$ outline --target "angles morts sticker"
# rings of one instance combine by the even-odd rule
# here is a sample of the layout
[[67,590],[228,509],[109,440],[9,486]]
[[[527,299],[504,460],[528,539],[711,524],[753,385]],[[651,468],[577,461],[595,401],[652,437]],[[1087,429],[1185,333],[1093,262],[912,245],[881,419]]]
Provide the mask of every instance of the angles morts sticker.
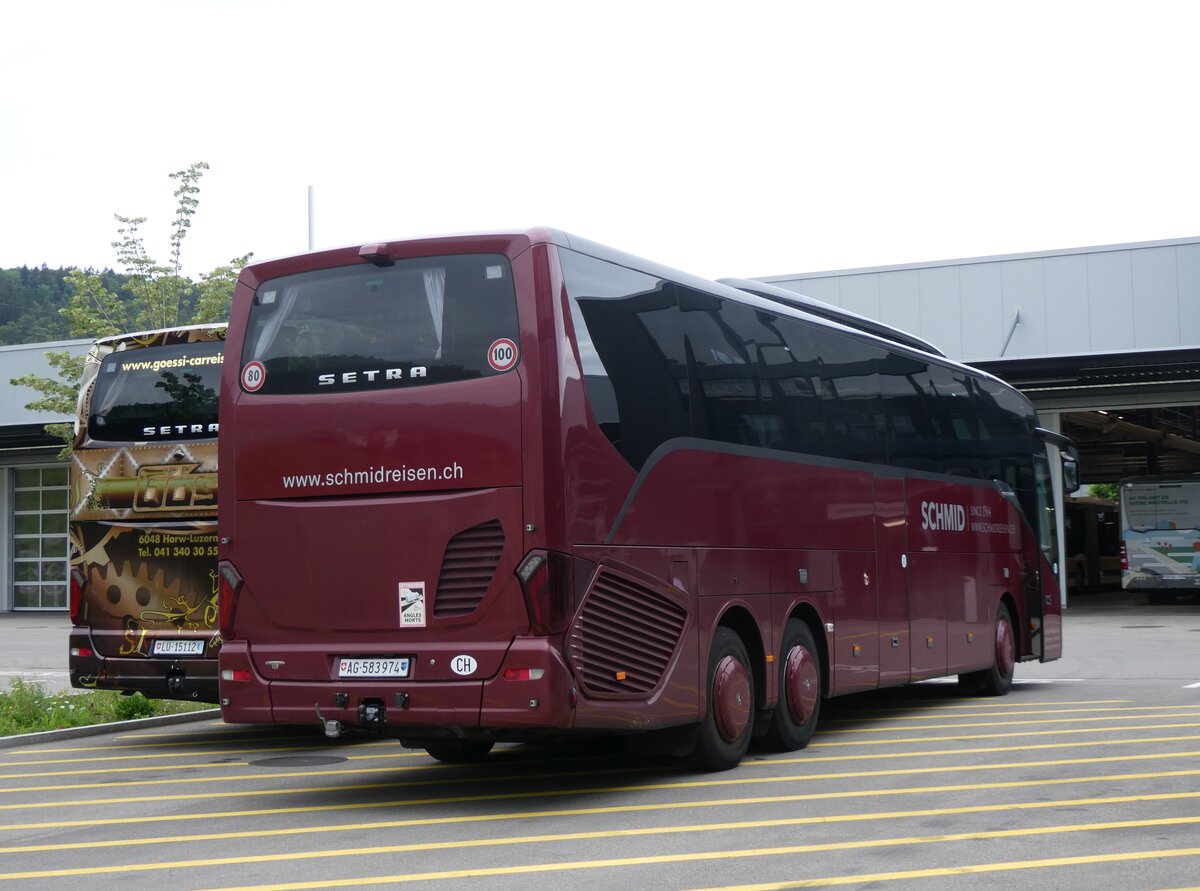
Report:
[[399,582],[399,599],[400,627],[425,627],[426,623],[425,612],[425,582]]

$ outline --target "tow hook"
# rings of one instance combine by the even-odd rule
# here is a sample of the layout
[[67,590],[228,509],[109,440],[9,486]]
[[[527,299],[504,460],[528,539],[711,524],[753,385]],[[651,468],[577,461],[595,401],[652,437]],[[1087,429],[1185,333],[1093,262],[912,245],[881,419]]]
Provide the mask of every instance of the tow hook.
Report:
[[345,729],[343,724],[336,720],[324,718],[318,702],[314,706],[318,718],[323,727],[326,737],[335,739],[341,736]]

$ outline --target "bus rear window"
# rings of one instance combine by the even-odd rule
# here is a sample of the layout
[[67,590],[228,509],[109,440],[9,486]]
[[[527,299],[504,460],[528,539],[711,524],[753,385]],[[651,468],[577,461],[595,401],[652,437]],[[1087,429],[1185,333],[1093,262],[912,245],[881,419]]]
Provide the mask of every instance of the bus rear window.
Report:
[[305,394],[405,387],[476,378],[508,371],[519,361],[516,302],[509,263],[502,255],[474,254],[403,260],[388,267],[354,266],[308,272],[267,281],[257,289],[242,353],[241,382],[246,391],[279,394]]
[[88,435],[96,441],[198,440],[215,438],[217,431],[218,397],[224,342],[212,341],[134,349],[111,353],[102,360],[91,398],[87,424]]

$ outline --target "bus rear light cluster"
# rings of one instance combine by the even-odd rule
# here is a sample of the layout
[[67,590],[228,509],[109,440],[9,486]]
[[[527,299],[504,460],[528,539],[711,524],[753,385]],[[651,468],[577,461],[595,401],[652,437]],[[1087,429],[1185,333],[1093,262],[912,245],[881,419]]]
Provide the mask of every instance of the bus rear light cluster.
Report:
[[230,682],[248,682],[253,679],[250,670],[240,669],[221,669],[220,676],[221,681]]
[[505,680],[516,681],[520,681],[539,680],[544,677],[545,671],[543,668],[509,668],[504,671],[503,676]]
[[1125,541],[1123,539],[1120,543],[1120,564],[1123,572],[1127,572],[1129,569],[1128,555]]
[[69,652],[71,657],[86,658],[90,658],[94,656],[94,652],[91,648],[81,647],[71,647]]
[[595,564],[562,553],[538,549],[530,552],[515,571],[526,601],[531,624],[531,634],[543,636],[559,633],[565,630],[579,605],[595,568]]
[[82,610],[84,591],[86,581],[82,569],[76,566],[71,568],[69,590],[69,613],[72,624],[79,624]]
[[222,636],[227,639],[233,637],[233,625],[236,612],[237,600],[244,580],[230,561],[220,561],[218,568],[218,610],[219,626]]

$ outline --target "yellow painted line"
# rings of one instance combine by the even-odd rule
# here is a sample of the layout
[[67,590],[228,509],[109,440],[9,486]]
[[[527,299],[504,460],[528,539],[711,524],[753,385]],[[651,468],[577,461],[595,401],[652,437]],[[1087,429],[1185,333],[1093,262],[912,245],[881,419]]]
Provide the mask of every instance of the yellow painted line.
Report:
[[[893,726],[857,728],[845,728],[826,732],[830,735],[865,733],[890,733],[919,730],[942,730],[960,727],[978,727],[1011,726],[1011,721],[949,723],[947,724],[915,724],[897,728]],[[1158,719],[1179,717],[1184,718],[1195,717],[1195,712],[1149,715],[1126,715],[1107,717],[1068,718],[1061,721],[1052,719],[1039,719],[1021,722],[1026,725],[1067,724],[1087,723],[1105,721],[1114,722],[1126,720],[1140,720],[1148,718]]]
[[[837,748],[853,746],[879,746],[909,743],[957,741],[1047,736],[1075,735],[1110,732],[1117,728],[1103,727],[1089,727],[1033,731],[1028,732],[1017,730],[1012,732],[979,734],[955,734],[932,736],[898,737],[881,740],[844,740],[836,742],[811,742],[807,748]],[[1120,728],[1122,732],[1200,727],[1200,722],[1140,725]]]
[[[935,708],[943,704],[948,708],[968,709],[1019,708],[1035,705],[1040,706],[1081,705],[1117,705],[1136,702],[1136,700],[1119,699],[1107,700],[1098,699],[1078,700],[1039,700],[1035,702],[1023,701],[1022,695],[1018,694],[1011,697],[996,698],[986,697],[931,699],[890,700],[885,704],[881,703],[877,710],[866,707],[852,713],[865,717],[880,711]],[[849,710],[851,703],[846,699],[839,697],[837,701]],[[896,693],[903,688],[902,687],[889,688]],[[869,691],[856,695],[871,695]]]
[[[807,755],[801,760],[813,764],[835,762],[992,754],[1007,752],[1023,752],[1069,748],[1075,750],[1086,747],[1130,745],[1141,745],[1149,743],[1190,742],[1200,740],[1200,734],[1185,736],[1155,737],[1109,740],[1093,740],[1008,746],[924,750],[838,755]],[[0,779],[23,779],[62,776],[85,776],[189,770],[246,768],[254,765],[243,759],[217,762],[203,762],[188,764],[146,765],[88,770],[77,769],[0,774]],[[398,753],[385,753],[380,755],[336,756],[348,761],[408,757]],[[789,763],[795,759],[768,758],[764,760],[748,759],[746,767],[765,766],[778,763]],[[426,764],[411,767],[403,766],[377,769],[412,771],[422,769],[449,769],[446,765]],[[479,782],[481,777],[473,776],[468,778],[447,778],[445,782]],[[593,773],[629,773],[634,769],[621,767],[609,770],[598,770]],[[329,773],[333,774],[366,772],[358,769],[338,770],[331,765]],[[227,779],[253,779],[257,778],[240,776]],[[511,777],[495,777],[503,782]],[[536,777],[547,777],[551,774],[537,774]]]
[[[429,827],[546,818],[565,818],[609,814],[744,805],[748,801],[741,799],[729,799],[722,801],[696,801],[677,804],[666,804],[474,815],[440,818],[421,818],[314,826],[178,835],[0,847],[0,855],[101,848],[140,847],[152,845],[172,845],[196,842],[386,830],[420,826]],[[744,821],[722,824],[722,828],[744,829],[868,822],[956,815],[985,814],[1084,807],[1097,807],[1200,799],[1199,791],[1109,797],[964,806],[928,809]],[[750,803],[780,803],[781,799],[755,799]],[[584,839],[596,837],[596,833],[578,833],[577,838]],[[50,828],[39,824],[28,824],[20,829]],[[71,821],[76,825],[92,825],[84,821]],[[645,829],[638,832],[647,833],[659,830]]]
[[[634,866],[740,858],[750,858],[927,845],[963,841],[1050,836],[1086,832],[1200,824],[1200,816],[1079,824],[879,839],[870,839],[753,849],[738,849],[560,863],[546,863],[504,867],[477,868],[381,877],[336,880],[332,883],[289,883],[266,886],[281,889],[320,887],[331,884],[395,882],[467,877],[519,875],[525,873]],[[500,838],[404,844],[315,851],[305,851],[157,862],[0,873],[0,881],[77,876],[107,876],[139,872],[191,869],[201,867],[288,862],[445,850],[500,847],[557,842],[684,834],[731,830],[736,824],[718,823],[699,826],[678,826]],[[1186,856],[1200,856],[1200,848],[1190,848]],[[249,886],[258,890],[265,886]]]
[[[89,764],[120,761],[159,759],[188,757],[193,758],[211,756],[217,757],[237,755],[256,757],[267,757],[281,753],[316,753],[349,761],[385,758],[428,758],[424,750],[416,751],[407,750],[368,755],[339,755],[339,750],[326,747],[279,747],[260,749],[230,749],[182,753],[174,752],[156,754],[144,753],[103,757],[89,755],[78,758],[59,758],[20,762],[20,767],[62,764]],[[160,769],[180,769],[173,765],[163,767],[140,765],[131,769],[155,770]],[[0,779],[33,775],[29,773],[0,775]],[[241,762],[222,762],[229,764],[240,763],[247,764],[251,761],[247,759]],[[214,762],[204,762],[203,766],[214,766]]]
[[[1200,705],[1156,705],[1154,706],[1125,706],[1118,708],[1099,708],[1091,707],[1069,708],[1031,708],[1027,710],[1007,710],[976,712],[963,717],[1013,717],[1044,714],[1107,713],[1143,712],[1161,709],[1171,709],[1200,710]],[[876,714],[865,712],[853,717],[830,717],[823,722],[829,724],[894,721],[912,720],[913,716],[905,714]],[[960,716],[948,713],[953,709],[932,707],[924,710],[928,717],[945,717],[954,718]],[[1047,705],[1038,702],[1038,706]]]
[[[125,824],[340,811],[485,802],[526,800],[534,798],[574,797],[635,792],[724,787],[747,784],[774,783],[803,780],[808,777],[771,777],[604,787],[587,787],[562,790],[520,792],[418,799],[408,798],[386,801],[269,808],[222,812],[194,813],[136,817],[123,815],[120,821]],[[962,784],[843,791],[735,799],[723,803],[738,804],[832,800],[914,794],[932,794],[1051,786],[1200,776],[1200,769],[1074,777],[1060,777],[990,783]],[[214,793],[141,796],[55,802],[32,802],[0,806],[0,810],[43,809],[64,807],[83,809],[124,804],[178,802],[232,798],[304,795],[332,792],[378,791],[424,785],[402,782],[219,792]],[[586,809],[587,813],[623,812],[625,808],[648,810],[689,806],[681,803]],[[26,824],[26,828],[52,828],[94,824],[94,817],[81,820]],[[695,806],[709,806],[704,801]],[[0,830],[14,828],[0,825]]]
[[[119,783],[120,787],[140,786],[248,782],[257,782],[269,779],[293,779],[317,777],[358,775],[424,770],[424,766],[406,767],[394,765],[380,768],[357,768],[350,770],[321,770],[258,774],[239,777],[175,777],[164,779],[138,780],[123,779],[113,782],[85,783],[16,787],[0,789],[0,794],[14,795],[19,793],[65,791],[85,789],[111,788]],[[973,765],[944,765],[850,772],[814,774],[789,779],[808,781],[942,773],[947,772],[970,772],[992,770],[1012,770],[1011,762]],[[1089,764],[1200,757],[1200,751],[1117,755],[1100,757],[1022,762],[1022,768],[1071,766]],[[801,755],[797,757],[775,758],[747,762],[747,766],[769,766],[793,764],[811,764],[817,760],[834,760]],[[777,776],[745,780],[744,782],[780,782]],[[437,784],[440,780],[416,781],[421,785]],[[480,778],[476,776],[467,779],[479,782]],[[491,780],[509,779],[491,776]],[[650,785],[636,788],[654,788]]]
[[[130,757],[136,756],[139,750],[150,748],[185,748],[195,746],[208,746],[226,742],[246,744],[259,740],[273,742],[295,739],[315,740],[317,733],[304,735],[273,736],[263,735],[232,735],[225,737],[169,742],[151,742],[129,745],[103,744],[84,746],[61,746],[57,747],[33,746],[26,749],[5,750],[6,754],[18,755],[61,754],[96,752],[128,751],[133,753]],[[343,745],[349,747],[392,746],[399,745],[395,740],[371,740],[351,741],[339,743],[323,739],[325,749]],[[174,734],[158,733],[139,738],[162,738],[173,739],[179,737],[178,731]],[[140,737],[126,736],[114,739],[134,739]]]
[[[1015,861],[902,871],[887,873],[863,874],[761,884],[714,887],[696,891],[782,891],[786,889],[824,887],[888,881],[970,875],[1021,870],[1127,862],[1168,858],[1198,856],[1200,848],[1188,848],[1053,858],[1031,861]],[[282,891],[286,889],[295,889],[346,886],[333,881],[319,884],[302,884],[254,886],[254,891]],[[250,885],[239,888],[225,888],[220,891],[251,891]],[[354,882],[358,885],[379,884],[379,880]],[[1199,886],[1175,891],[1200,891]]]

